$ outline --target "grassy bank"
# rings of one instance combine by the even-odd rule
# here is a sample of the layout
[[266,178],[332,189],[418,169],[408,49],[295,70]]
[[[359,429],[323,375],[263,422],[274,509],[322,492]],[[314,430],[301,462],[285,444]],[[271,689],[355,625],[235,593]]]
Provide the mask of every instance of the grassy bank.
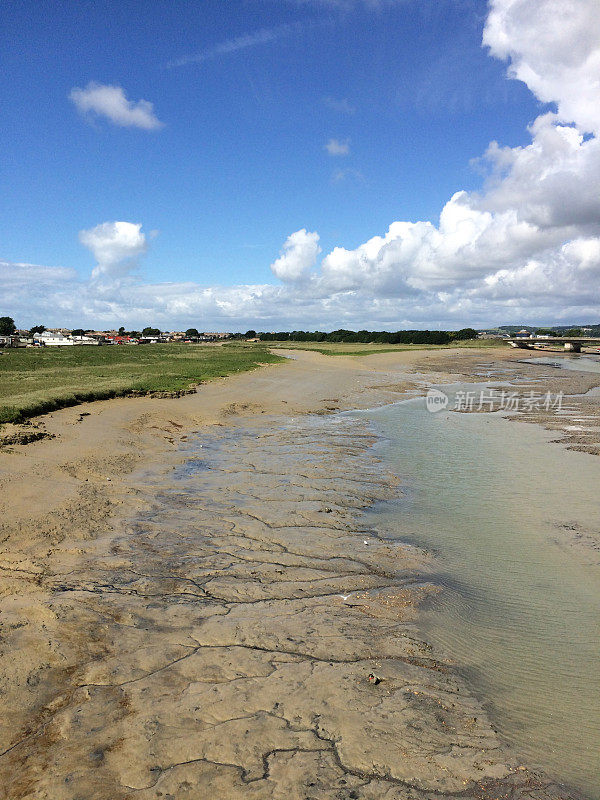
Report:
[[133,346],[91,346],[8,349],[0,357],[0,422],[18,422],[43,413],[84,402],[134,394],[184,392],[200,382],[253,369],[263,363],[272,363],[284,360],[261,345],[249,346],[232,344],[228,346],[168,344]]
[[326,355],[339,355],[362,356],[379,353],[425,350],[462,349],[474,349],[496,347],[506,347],[506,343],[498,339],[477,339],[473,340],[462,340],[442,345],[434,345],[420,344],[414,345],[406,344],[392,345],[315,342],[303,342],[293,341],[264,343],[275,349],[297,349],[314,351]]

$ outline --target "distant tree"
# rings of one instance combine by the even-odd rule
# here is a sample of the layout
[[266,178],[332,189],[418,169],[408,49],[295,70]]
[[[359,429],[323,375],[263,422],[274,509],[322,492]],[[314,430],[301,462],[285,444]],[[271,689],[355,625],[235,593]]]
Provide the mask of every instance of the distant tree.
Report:
[[537,329],[536,331],[536,335],[549,336],[555,337],[558,335],[556,331],[549,329],[545,329],[541,328],[543,329]]
[[46,329],[46,327],[42,325],[37,325],[39,326],[34,326],[30,329],[29,333],[31,337],[37,333],[43,333]]
[[142,334],[144,336],[159,336],[161,332],[160,331],[159,329],[151,327],[147,327],[143,329]]
[[186,330],[185,335],[188,338],[198,337],[200,335],[197,329],[195,328],[190,328]]
[[581,328],[579,328],[573,327],[575,328],[570,328],[565,331],[563,335],[570,337],[578,337],[582,335],[582,333]]
[[256,331],[254,330],[247,330],[245,334],[245,338],[256,338]]
[[142,334],[138,331],[130,331],[125,334],[131,338],[139,338]]
[[478,335],[477,329],[469,328],[465,328],[458,331],[449,333],[453,338],[457,340],[463,340],[476,339]]
[[74,329],[71,331],[71,335],[74,336],[83,336],[85,335],[85,331],[82,329]]
[[16,326],[14,320],[10,317],[4,316],[0,318],[0,335],[11,336],[16,330]]
[[125,335],[125,329],[122,325],[118,330],[118,335],[121,336]]

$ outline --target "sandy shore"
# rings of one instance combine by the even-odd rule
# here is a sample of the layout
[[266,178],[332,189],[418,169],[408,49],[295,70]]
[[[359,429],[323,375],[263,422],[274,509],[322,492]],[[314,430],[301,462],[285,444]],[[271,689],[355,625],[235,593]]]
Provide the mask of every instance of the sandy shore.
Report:
[[[481,379],[482,362],[491,378],[508,368],[522,391],[536,387],[549,368],[520,364],[512,351],[453,351],[447,350],[346,358],[294,350],[292,361],[202,386],[197,394],[173,400],[137,398],[96,403],[49,414],[42,422],[52,437],[1,452],[0,639],[0,798],[107,798],[332,798],[535,797],[569,797],[506,756],[485,714],[461,680],[438,663],[417,631],[418,603],[433,589],[418,579],[427,554],[387,542],[365,527],[361,509],[396,492],[394,476],[386,475],[371,453],[372,433],[362,423],[330,412],[386,403],[423,389],[423,383]],[[561,432],[571,446],[594,452],[598,438],[572,429],[556,415],[529,414],[524,418]],[[575,374],[543,379],[544,390],[584,393],[600,382],[600,376]],[[574,398],[593,420],[598,416],[597,397]]]

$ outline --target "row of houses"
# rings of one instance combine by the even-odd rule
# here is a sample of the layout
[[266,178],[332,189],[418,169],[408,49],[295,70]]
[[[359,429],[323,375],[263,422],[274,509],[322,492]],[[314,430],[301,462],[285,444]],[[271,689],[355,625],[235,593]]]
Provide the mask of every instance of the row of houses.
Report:
[[25,347],[54,345],[58,346],[91,345],[97,345],[101,343],[96,339],[88,336],[75,336],[67,335],[50,331],[45,331],[41,333],[37,333],[32,336],[19,334],[8,336],[0,336],[0,347]]
[[0,336],[0,348],[13,347],[73,346],[124,345],[154,344],[162,342],[210,342],[229,338],[232,334],[226,333],[205,333],[190,338],[183,332],[166,333],[155,336],[132,336],[113,331],[97,331],[89,332],[83,335],[72,335],[67,329],[48,329],[40,333],[36,333],[31,337],[27,331],[17,331],[15,335],[5,336]]

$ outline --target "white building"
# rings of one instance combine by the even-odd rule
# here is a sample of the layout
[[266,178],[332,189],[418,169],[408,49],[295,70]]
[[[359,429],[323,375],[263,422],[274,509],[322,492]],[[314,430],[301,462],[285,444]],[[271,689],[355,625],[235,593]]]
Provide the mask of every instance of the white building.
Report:
[[99,341],[95,338],[90,336],[82,335],[84,336],[74,336],[70,337],[75,345],[99,345]]
[[34,341],[47,346],[73,346],[75,343],[73,339],[60,333],[51,331],[45,331],[43,332],[34,334]]
[[69,336],[57,331],[51,331],[48,330],[34,335],[34,341],[39,344],[49,346],[97,345],[100,343],[97,340],[89,336]]

